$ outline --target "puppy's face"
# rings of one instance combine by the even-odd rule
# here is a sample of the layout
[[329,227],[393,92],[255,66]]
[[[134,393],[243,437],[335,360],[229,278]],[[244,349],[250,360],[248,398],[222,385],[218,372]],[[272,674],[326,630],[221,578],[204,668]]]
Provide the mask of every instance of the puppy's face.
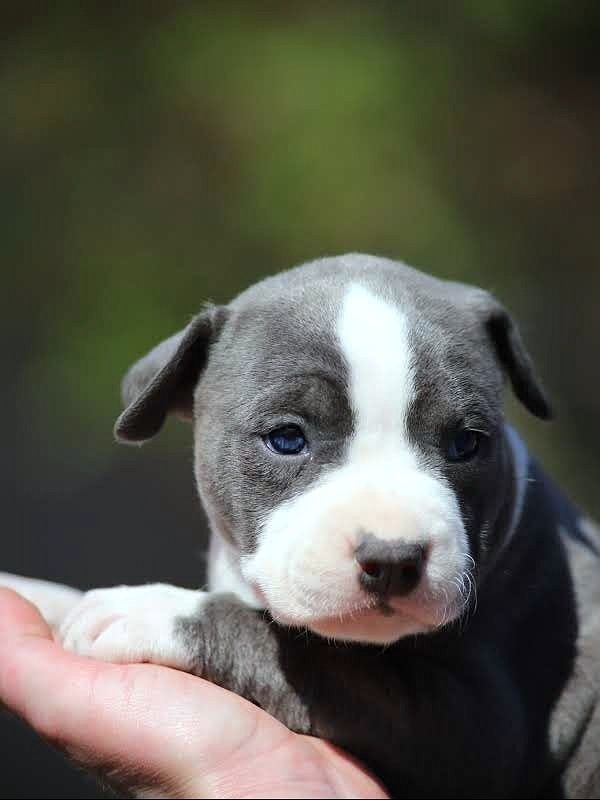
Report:
[[[495,331],[486,316],[487,295],[455,284],[446,284],[384,259],[348,257],[318,262],[268,280],[248,290],[227,308],[216,336],[214,320],[206,365],[193,393],[197,482],[212,525],[238,553],[242,576],[278,621],[337,639],[387,643],[407,635],[435,629],[459,617],[469,602],[480,563],[494,546],[499,529],[510,524],[514,472],[502,420],[502,366],[526,358],[497,317]],[[537,385],[518,389],[540,415],[547,411]]]

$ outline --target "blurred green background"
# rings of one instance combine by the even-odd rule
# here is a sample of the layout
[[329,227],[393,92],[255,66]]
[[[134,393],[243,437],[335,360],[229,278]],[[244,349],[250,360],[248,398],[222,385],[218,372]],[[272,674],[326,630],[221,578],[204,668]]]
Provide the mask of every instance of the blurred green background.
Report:
[[[118,383],[128,364],[156,342],[181,327],[206,299],[225,301],[258,277],[318,256],[356,250],[398,257],[437,275],[476,283],[494,291],[514,312],[557,408],[558,420],[550,426],[531,420],[509,400],[511,415],[549,469],[580,503],[598,516],[600,360],[598,356],[600,165],[600,4],[513,0],[438,2],[305,2],[200,2],[5,4],[0,34],[0,183],[5,377],[5,528],[1,568],[58,579],[83,586],[154,580],[199,583],[204,525],[192,485],[190,431],[175,422],[141,452],[115,446],[110,429],[119,409]],[[10,766],[0,774],[0,795],[8,797],[93,797],[95,790],[14,722],[0,727]]]

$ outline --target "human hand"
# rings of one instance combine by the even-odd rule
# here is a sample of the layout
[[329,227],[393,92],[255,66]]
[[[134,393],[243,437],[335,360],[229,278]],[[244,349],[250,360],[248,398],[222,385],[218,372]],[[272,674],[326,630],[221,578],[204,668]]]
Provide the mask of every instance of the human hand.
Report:
[[352,758],[321,739],[294,734],[263,711],[239,696],[191,675],[151,664],[116,665],[79,657],[63,650],[34,606],[12,591],[0,588],[0,702],[21,717],[42,736],[87,769],[93,771],[120,793],[146,797],[235,798],[386,798],[383,788]]

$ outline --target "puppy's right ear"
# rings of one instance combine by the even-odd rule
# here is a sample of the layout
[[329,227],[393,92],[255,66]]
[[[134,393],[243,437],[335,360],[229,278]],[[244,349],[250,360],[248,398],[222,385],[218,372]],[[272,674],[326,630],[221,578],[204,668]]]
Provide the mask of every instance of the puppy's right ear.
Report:
[[114,432],[118,441],[128,443],[142,443],[157,434],[170,412],[191,421],[193,410],[193,392],[206,361],[209,345],[217,336],[226,318],[226,308],[219,306],[211,306],[194,318],[187,327],[159,344],[129,369],[122,382],[122,395],[125,409],[115,423]]

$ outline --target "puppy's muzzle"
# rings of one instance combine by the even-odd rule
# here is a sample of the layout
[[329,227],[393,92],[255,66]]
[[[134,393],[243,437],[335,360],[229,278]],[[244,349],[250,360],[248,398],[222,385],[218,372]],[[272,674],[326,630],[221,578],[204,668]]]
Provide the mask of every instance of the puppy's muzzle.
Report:
[[409,595],[419,584],[425,568],[427,551],[427,546],[422,543],[409,543],[403,540],[388,541],[380,539],[372,534],[367,534],[355,552],[355,558],[360,568],[359,581],[362,588],[382,600]]

